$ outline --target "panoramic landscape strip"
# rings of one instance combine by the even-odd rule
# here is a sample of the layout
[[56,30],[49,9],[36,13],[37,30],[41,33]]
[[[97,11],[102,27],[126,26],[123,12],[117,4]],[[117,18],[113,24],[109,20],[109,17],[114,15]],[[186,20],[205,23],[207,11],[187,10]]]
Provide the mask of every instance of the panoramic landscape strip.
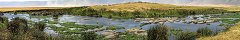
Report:
[[126,2],[128,3],[123,3],[108,5],[80,6],[82,7],[28,7],[10,8],[12,7],[6,8],[0,8],[0,40],[238,40],[240,36],[239,32],[240,11],[240,7],[233,6],[231,7],[227,7],[193,6],[181,6],[169,4],[163,4],[147,2]]

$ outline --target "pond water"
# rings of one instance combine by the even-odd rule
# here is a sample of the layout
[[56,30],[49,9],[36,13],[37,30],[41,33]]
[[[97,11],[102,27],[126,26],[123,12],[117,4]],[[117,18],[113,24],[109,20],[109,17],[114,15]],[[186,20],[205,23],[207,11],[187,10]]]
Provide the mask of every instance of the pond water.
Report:
[[[142,29],[145,30],[146,30],[154,26],[158,25],[160,24],[153,24],[155,23],[145,25],[141,27],[139,26],[143,23],[138,22],[134,22],[134,19],[112,19],[100,17],[95,17],[81,16],[67,15],[63,15],[56,17],[51,16],[41,17],[37,16],[39,17],[28,15],[30,14],[16,14],[4,13],[4,15],[0,15],[1,16],[3,16],[9,18],[10,21],[12,18],[21,17],[34,22],[45,21],[43,20],[55,21],[59,23],[71,22],[75,22],[75,24],[84,25],[103,25],[104,27],[113,26],[123,27],[126,29],[115,30],[118,32],[123,32],[128,29],[135,28],[137,27]],[[226,28],[222,26],[218,26],[223,22],[218,22],[208,23],[211,25],[203,24],[191,24],[183,23],[183,21],[179,21],[181,22],[175,22],[173,23],[169,22],[165,22],[164,25],[171,27],[169,28],[178,29],[182,29],[184,31],[192,31],[192,32],[197,30],[197,29],[206,27],[214,31],[214,32],[223,30],[224,29]],[[45,29],[45,32],[51,34],[57,34],[53,29],[52,31],[50,27],[49,27]],[[56,24],[55,25],[59,27],[62,25]],[[192,16],[187,16],[186,19],[190,19],[188,18]]]

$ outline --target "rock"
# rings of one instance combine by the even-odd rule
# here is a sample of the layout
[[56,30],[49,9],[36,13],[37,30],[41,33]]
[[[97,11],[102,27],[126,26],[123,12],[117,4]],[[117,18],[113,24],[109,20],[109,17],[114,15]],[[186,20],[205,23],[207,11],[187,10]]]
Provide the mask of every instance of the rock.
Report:
[[147,34],[146,30],[141,30],[138,28],[131,28],[133,29],[128,29],[127,32],[132,33],[139,35],[147,35]]
[[214,20],[207,20],[206,23],[210,23],[214,22]]
[[134,20],[134,22],[140,22],[140,20]]
[[142,18],[135,18],[135,20],[140,20]]
[[173,23],[175,21],[173,20],[168,20],[168,22]]
[[204,24],[204,22],[202,21],[196,23],[200,24]]
[[117,36],[115,35],[119,35],[115,32],[110,30],[102,33],[100,33],[104,36],[106,37],[104,38],[115,38]]
[[165,22],[158,22],[159,24],[163,24]]
[[117,37],[114,35],[109,35],[104,37],[107,38],[111,39]]

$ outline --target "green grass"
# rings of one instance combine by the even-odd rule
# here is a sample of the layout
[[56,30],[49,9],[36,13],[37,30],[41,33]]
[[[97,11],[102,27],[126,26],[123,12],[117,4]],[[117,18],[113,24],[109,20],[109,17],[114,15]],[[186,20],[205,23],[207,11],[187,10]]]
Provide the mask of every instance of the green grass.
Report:
[[49,21],[46,23],[51,24],[57,24],[59,22],[55,21]]
[[195,40],[196,38],[197,37],[195,32],[181,32],[176,35],[175,36],[176,39],[174,40]]
[[124,29],[124,27],[112,26],[110,26],[105,29],[107,30],[113,30]]
[[[71,35],[72,34],[79,34],[83,31],[89,30],[90,29],[101,28],[103,26],[93,25],[80,25],[76,24],[73,22],[68,22],[64,23],[59,24],[63,26],[64,27],[57,27],[54,25],[50,25],[51,28],[61,34]],[[72,30],[69,29],[72,28],[76,28]],[[64,33],[64,31],[65,31],[65,32]]]
[[82,7],[70,8],[64,9],[62,10],[66,10],[67,13],[75,15],[88,16],[102,17],[111,18],[143,18],[154,17],[152,18],[159,17],[182,17],[187,15],[204,14],[215,14],[226,13],[231,12],[226,10],[220,9],[219,9],[212,7],[205,7],[189,6],[178,6],[166,4],[162,4],[150,3],[141,2],[137,2],[135,3],[131,3],[117,4],[108,6],[104,5],[106,6],[98,6]]
[[197,35],[200,36],[213,36],[214,34],[214,32],[208,28],[206,27],[204,28],[199,28],[197,31]]
[[[145,35],[138,35],[125,32],[124,33],[120,33],[119,35],[119,39],[122,40],[147,40],[147,36]],[[124,36],[123,37],[123,35],[124,35]]]
[[49,16],[37,15],[33,15],[35,16],[31,16],[31,18],[48,18]]

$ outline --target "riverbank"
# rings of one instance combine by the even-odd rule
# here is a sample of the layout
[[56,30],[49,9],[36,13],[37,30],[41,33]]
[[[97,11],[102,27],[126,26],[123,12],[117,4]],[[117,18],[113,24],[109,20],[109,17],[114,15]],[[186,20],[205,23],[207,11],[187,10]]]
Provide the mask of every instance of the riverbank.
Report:
[[240,23],[236,23],[236,25],[230,28],[225,32],[220,33],[215,36],[207,37],[203,37],[196,39],[199,40],[240,40]]

